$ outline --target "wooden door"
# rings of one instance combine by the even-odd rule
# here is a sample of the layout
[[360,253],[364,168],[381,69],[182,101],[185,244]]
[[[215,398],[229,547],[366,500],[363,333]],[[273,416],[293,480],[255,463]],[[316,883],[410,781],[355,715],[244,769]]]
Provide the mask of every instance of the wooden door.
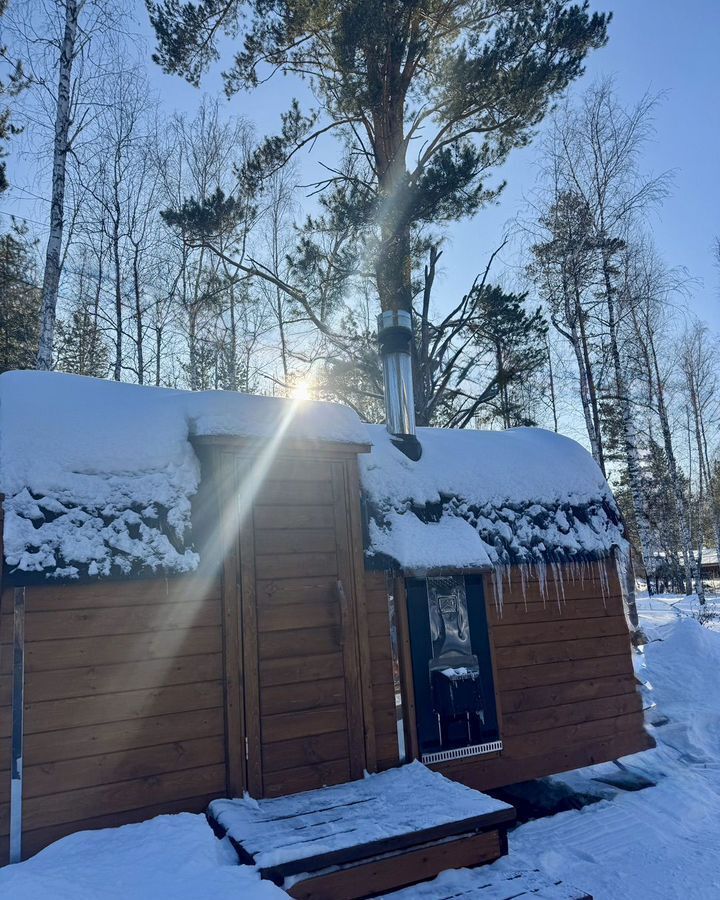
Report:
[[[256,489],[249,513],[241,516],[239,551],[247,772],[246,786],[253,797],[276,796],[361,777],[366,764],[358,639],[356,572],[348,476],[350,463],[341,459],[296,458],[275,460]],[[243,484],[256,477],[253,472],[254,461],[241,459],[236,463],[240,497],[245,495]]]

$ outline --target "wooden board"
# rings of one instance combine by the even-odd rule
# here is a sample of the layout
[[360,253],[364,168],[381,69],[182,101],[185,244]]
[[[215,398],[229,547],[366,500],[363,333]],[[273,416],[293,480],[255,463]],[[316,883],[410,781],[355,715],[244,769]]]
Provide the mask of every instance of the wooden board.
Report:
[[[544,597],[537,578],[529,578],[524,586],[518,570],[512,570],[503,585],[503,606],[496,605],[493,578],[485,578],[485,591],[500,733],[504,746],[502,753],[437,764],[436,769],[481,790],[611,759],[654,745],[644,730],[641,703],[632,667],[631,645],[616,573],[609,565],[607,582],[596,575],[574,580],[564,576],[562,588],[558,582],[558,596],[565,590],[565,600],[557,601],[551,571]],[[412,667],[403,632],[404,606],[400,605],[398,621],[404,711],[409,722],[408,745],[413,756],[418,756],[411,679],[406,678]],[[382,593],[381,581],[375,575],[369,597]],[[371,654],[380,659],[386,651],[371,644]],[[385,671],[378,659],[378,678]]]
[[400,762],[397,732],[397,716],[392,655],[390,614],[385,572],[366,572],[365,577],[367,616],[367,643],[370,660],[370,675],[372,702],[374,713],[375,748],[378,769],[382,771]]
[[144,803],[136,809],[117,811],[93,817],[27,831],[23,833],[23,856],[30,856],[56,840],[80,830],[108,828],[144,821],[158,815],[185,812],[202,814],[210,801],[217,796],[217,791],[193,797],[185,797],[156,804]]
[[263,751],[264,771],[269,774],[296,768],[315,768],[326,762],[335,762],[349,759],[348,737],[346,728],[335,732],[295,739],[286,739],[264,746]]
[[[52,732],[66,729],[69,723],[76,727],[142,719],[155,716],[158,710],[165,714],[217,708],[222,703],[222,682],[218,680],[160,687],[137,691],[118,691],[112,694],[110,699],[105,695],[46,701],[33,701],[28,704],[24,721],[24,734],[28,737],[37,733]],[[0,719],[0,737],[10,737],[10,721]]]
[[[288,685],[308,681],[314,681],[327,678],[342,677],[343,673],[343,662],[339,649],[334,652],[322,654],[295,655],[283,658],[276,657],[261,660],[259,667],[259,679],[262,687],[267,687],[275,685]],[[298,647],[294,652],[298,654]]]
[[[216,577],[193,577],[130,582],[27,587],[23,842],[25,856],[56,837],[79,829],[142,819],[141,810],[172,811],[227,791],[223,706],[221,605],[219,583]],[[9,719],[0,712],[0,772],[9,765]],[[8,808],[0,796],[0,836],[8,831]],[[9,673],[0,675],[0,702],[9,699]],[[0,625],[5,631],[6,617],[2,616]],[[3,669],[10,660],[0,660]]]
[[288,891],[289,895],[297,900],[352,900],[372,896],[434,878],[442,871],[449,868],[465,868],[490,863],[501,857],[504,851],[501,836],[497,830],[486,833],[473,835],[433,845],[399,855],[364,863],[322,876],[310,878],[294,884]]
[[595,737],[592,741],[582,740],[576,744],[568,745],[556,744],[548,751],[535,753],[524,758],[512,758],[504,752],[491,758],[476,758],[471,766],[465,760],[436,766],[446,776],[480,790],[488,790],[523,781],[535,779],[556,773],[592,765],[650,748],[655,745],[652,739],[635,725],[630,732],[620,732],[601,738]]
[[[515,818],[514,808],[480,793],[465,790],[417,764],[340,786],[292,795],[276,800],[221,800],[213,802],[207,812],[216,834],[227,836],[243,862],[255,865],[261,876],[284,886],[299,876],[304,896],[339,896],[340,884],[354,898],[433,876],[449,865],[475,865],[508,851],[504,833]],[[356,876],[347,880],[333,877],[348,868]]]
[[[250,794],[259,797],[315,786],[329,778],[358,777],[366,766],[374,768],[374,730],[371,725],[371,674],[369,660],[365,666],[360,644],[360,622],[365,635],[362,576],[353,553],[355,523],[350,513],[349,461],[276,458],[266,477],[239,529],[239,577],[242,597],[243,685],[248,758],[246,766]],[[250,462],[242,458],[237,461],[237,478],[240,483]]]
[[[585,891],[574,887],[555,878],[549,878],[537,870],[513,870],[508,867],[503,871],[480,867],[458,873],[457,877],[424,885],[422,893],[424,900],[534,900],[593,900],[592,896]],[[386,895],[387,900],[412,900],[412,890],[403,891]]]

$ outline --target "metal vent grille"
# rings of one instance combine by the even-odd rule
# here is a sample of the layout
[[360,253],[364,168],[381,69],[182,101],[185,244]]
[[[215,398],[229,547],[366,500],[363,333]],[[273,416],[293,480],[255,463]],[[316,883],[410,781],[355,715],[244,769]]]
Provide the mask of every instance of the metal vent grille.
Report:
[[471,757],[488,753],[502,751],[503,745],[501,740],[449,750],[426,754],[422,754],[421,760],[425,764],[430,764],[463,758]]

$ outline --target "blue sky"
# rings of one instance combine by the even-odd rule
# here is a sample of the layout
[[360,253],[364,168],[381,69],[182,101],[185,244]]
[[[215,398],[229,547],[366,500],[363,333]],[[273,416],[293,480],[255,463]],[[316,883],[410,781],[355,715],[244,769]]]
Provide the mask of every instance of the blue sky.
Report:
[[[574,92],[598,77],[613,75],[622,101],[631,104],[647,91],[664,94],[656,110],[656,135],[645,151],[644,166],[649,175],[674,170],[672,194],[650,221],[660,252],[670,266],[685,266],[693,279],[691,307],[715,329],[720,330],[720,274],[713,257],[713,240],[720,235],[720,192],[718,174],[718,147],[720,140],[720,0],[616,0],[606,3],[592,1],[593,8],[614,11],[608,46],[590,56],[584,78],[573,87]],[[463,291],[498,243],[506,223],[521,211],[525,197],[531,193],[536,179],[537,150],[534,146],[514,152],[498,176],[509,183],[498,205],[481,211],[474,219],[452,227],[444,255],[444,273],[436,292],[438,299],[449,301]],[[228,114],[242,114],[254,122],[259,134],[275,131],[292,95],[309,101],[306,85],[280,76],[253,93],[237,95],[227,102]],[[141,0],[136,0],[138,28],[147,41],[148,72],[165,110],[194,111],[203,93],[221,93],[220,65],[207,75],[199,91],[175,76],[166,76],[148,59],[153,38]],[[320,161],[334,158],[334,145],[330,139],[301,161],[303,179],[321,176]],[[28,163],[19,162],[9,173],[18,186],[39,192],[37,178],[30,176]],[[19,196],[16,190],[4,203],[4,208],[36,219],[41,211],[11,198]],[[517,261],[509,250],[496,268],[496,275]]]

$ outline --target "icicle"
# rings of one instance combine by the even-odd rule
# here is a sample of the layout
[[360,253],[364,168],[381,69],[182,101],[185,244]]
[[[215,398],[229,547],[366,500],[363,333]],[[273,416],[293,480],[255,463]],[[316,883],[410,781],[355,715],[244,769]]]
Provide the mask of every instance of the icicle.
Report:
[[558,612],[562,610],[560,599],[559,586],[558,582],[559,580],[558,567],[556,561],[551,561],[550,566],[552,574],[552,578],[555,591],[556,600],[558,608]]
[[610,592],[608,571],[607,564],[607,558],[603,558],[603,559],[598,566],[600,574],[600,578],[603,601],[604,606],[607,596],[608,598]]
[[496,608],[498,615],[502,616],[503,606],[503,594],[502,571],[502,564],[498,562],[494,567],[494,587]]
[[534,564],[537,574],[540,590],[544,605],[546,604],[547,598],[547,575],[546,564],[543,558],[536,559]]
[[521,586],[525,610],[527,612],[527,596],[528,568],[527,563],[523,562],[519,564],[519,566],[521,581]]
[[558,565],[558,569],[560,592],[563,603],[565,603],[565,590],[564,577],[563,573],[566,566],[562,563]]

